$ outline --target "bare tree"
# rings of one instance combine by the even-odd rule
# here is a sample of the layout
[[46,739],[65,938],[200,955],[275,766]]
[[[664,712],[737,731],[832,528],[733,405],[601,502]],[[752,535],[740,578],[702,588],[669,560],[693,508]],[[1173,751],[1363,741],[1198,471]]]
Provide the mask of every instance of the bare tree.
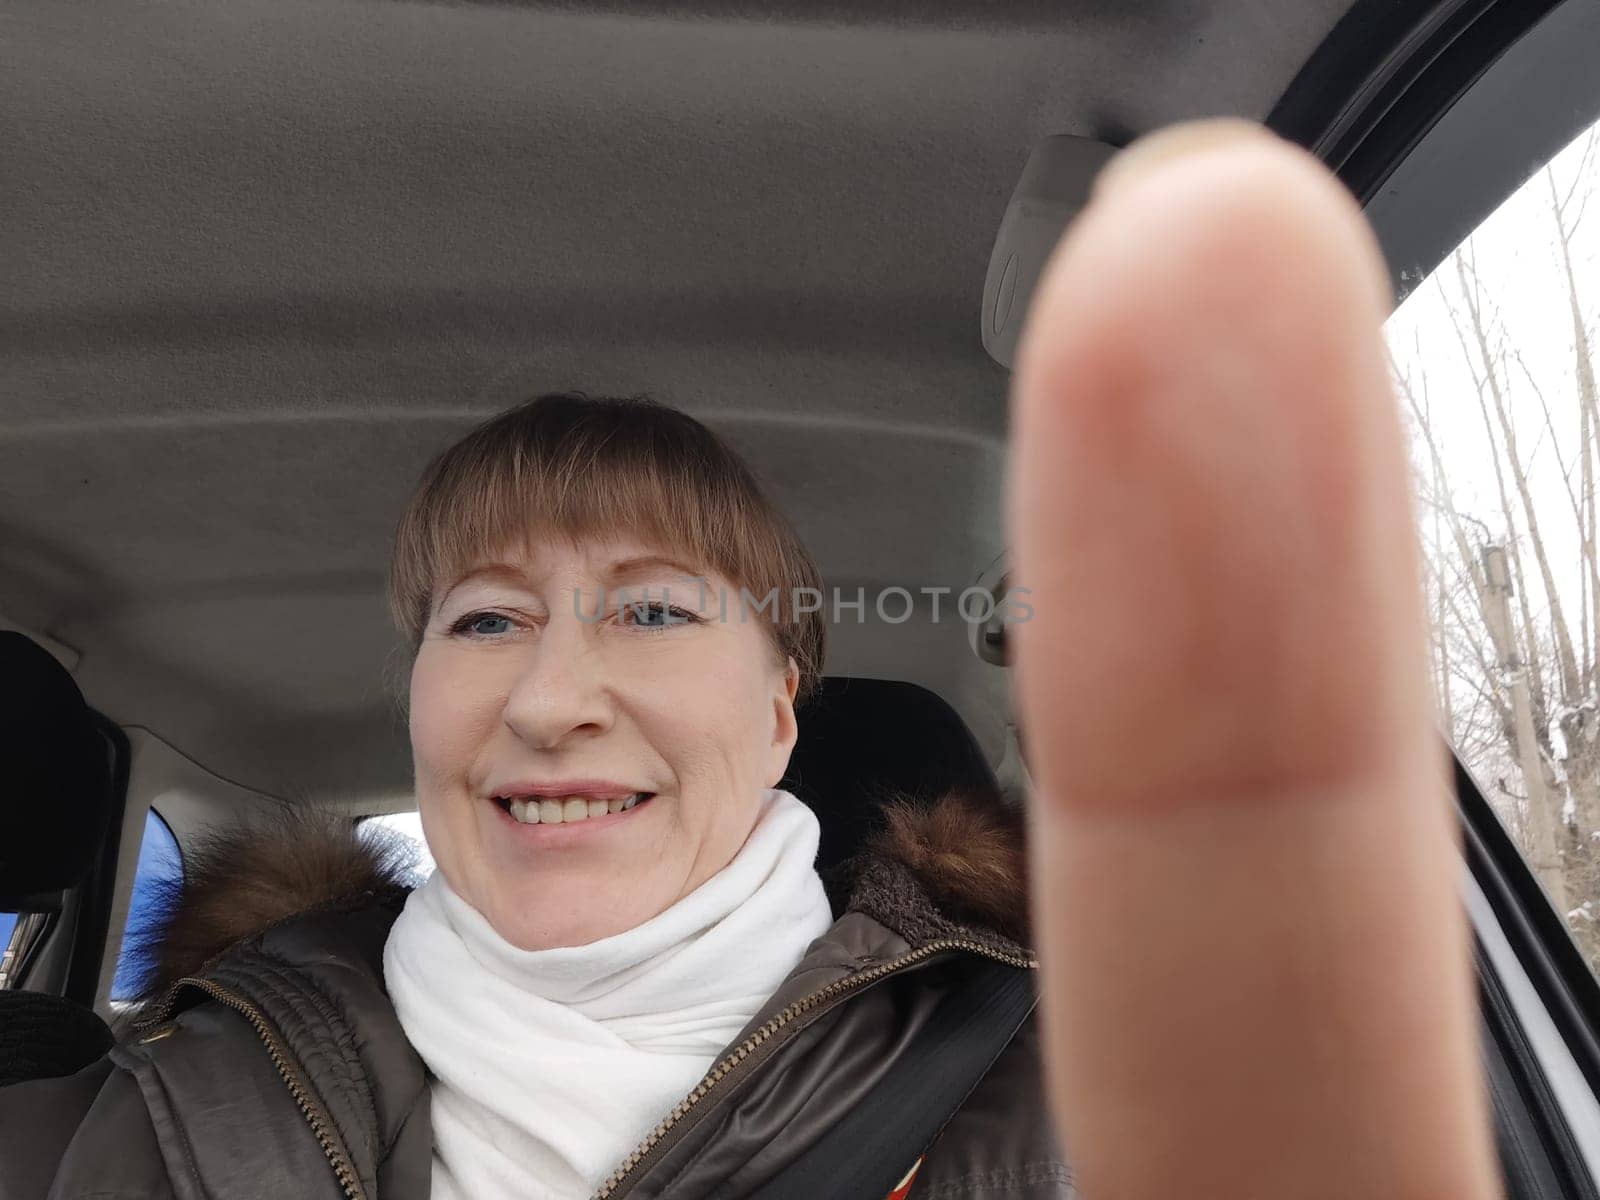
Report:
[[[1397,373],[1397,383],[1429,452],[1434,518],[1450,528],[1456,563],[1435,551],[1429,576],[1434,592],[1432,607],[1442,615],[1449,612],[1453,620],[1440,622],[1435,631],[1435,662],[1447,661],[1451,633],[1482,636],[1472,648],[1481,680],[1499,693],[1493,704],[1499,718],[1501,736],[1521,770],[1525,795],[1518,824],[1527,832],[1523,846],[1538,877],[1557,905],[1566,911],[1567,892],[1558,834],[1559,805],[1554,804],[1546,764],[1546,752],[1538,736],[1531,684],[1535,675],[1521,645],[1537,646],[1531,635],[1520,638],[1509,602],[1516,588],[1506,546],[1490,539],[1487,527],[1457,511],[1452,497],[1448,474],[1431,419],[1430,405],[1421,401],[1406,375]],[[1461,584],[1453,585],[1448,573],[1453,565],[1461,567],[1458,577],[1471,596],[1472,621],[1461,610]],[[1444,727],[1460,753],[1462,742],[1452,716]],[[1440,715],[1454,712],[1448,676]],[[1524,620],[1522,633],[1531,634]],[[1470,525],[1478,526],[1475,540]]]
[[[1432,634],[1434,684],[1441,726],[1526,854],[1534,870],[1593,964],[1600,968],[1600,544],[1600,394],[1582,259],[1573,244],[1593,189],[1599,130],[1590,132],[1574,180],[1565,186],[1550,167],[1532,185],[1543,198],[1574,354],[1559,388],[1531,368],[1482,274],[1471,238],[1435,276],[1435,299],[1465,375],[1452,376],[1415,345],[1393,374],[1414,434],[1416,488]],[[1481,442],[1460,419],[1467,413],[1481,430]]]

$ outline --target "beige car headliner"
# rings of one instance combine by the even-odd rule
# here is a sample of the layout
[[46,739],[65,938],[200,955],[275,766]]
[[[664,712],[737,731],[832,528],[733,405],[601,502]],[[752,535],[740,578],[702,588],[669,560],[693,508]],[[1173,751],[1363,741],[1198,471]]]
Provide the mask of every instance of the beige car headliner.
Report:
[[[90,700],[118,721],[146,727],[219,774],[275,795],[403,795],[410,769],[392,683],[405,673],[381,600],[386,559],[397,512],[426,459],[479,418],[540,390],[647,393],[704,417],[745,453],[811,543],[833,587],[965,587],[1004,550],[1000,510],[1008,376],[982,352],[977,315],[993,235],[1032,143],[1066,132],[1119,141],[1173,119],[1224,112],[1263,118],[1344,8],[1346,0],[1199,0],[970,3],[426,4],[371,0],[67,3],[15,1],[0,16],[0,615],[78,650],[77,675]],[[915,680],[953,701],[996,761],[1005,749],[1006,678],[971,655],[964,625],[914,621],[835,625],[829,672]]]

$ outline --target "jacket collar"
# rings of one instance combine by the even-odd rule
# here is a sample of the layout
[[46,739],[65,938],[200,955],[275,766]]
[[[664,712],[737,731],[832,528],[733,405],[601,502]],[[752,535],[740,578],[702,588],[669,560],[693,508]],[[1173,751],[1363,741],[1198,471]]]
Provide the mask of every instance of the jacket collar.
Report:
[[[362,959],[381,964],[382,939],[415,879],[407,840],[393,834],[363,835],[347,816],[286,808],[202,839],[185,854],[186,876],[180,893],[171,897],[168,919],[152,938],[155,965],[140,989],[141,999],[158,998],[178,978],[203,973],[235,946],[297,919],[371,908],[390,916],[367,927],[379,944],[363,948]],[[942,938],[959,937],[1013,955],[1028,955],[1026,854],[1023,819],[996,796],[951,791],[928,804],[896,799],[883,805],[880,826],[848,860],[824,878],[838,919],[857,913],[871,923],[852,922],[830,951],[840,968],[859,958],[880,959]]]

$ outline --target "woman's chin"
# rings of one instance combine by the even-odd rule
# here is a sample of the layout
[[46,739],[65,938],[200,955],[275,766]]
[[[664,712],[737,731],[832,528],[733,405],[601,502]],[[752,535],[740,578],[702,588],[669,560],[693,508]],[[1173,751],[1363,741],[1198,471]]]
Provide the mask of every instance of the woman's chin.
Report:
[[489,903],[479,907],[499,935],[518,949],[537,950],[585,945],[626,931],[653,917],[667,902],[652,907],[650,882],[644,868],[660,869],[664,846],[673,840],[657,823],[664,819],[671,798],[656,795],[627,811],[563,825],[521,824],[501,805],[487,801],[479,811],[481,887],[476,889]]

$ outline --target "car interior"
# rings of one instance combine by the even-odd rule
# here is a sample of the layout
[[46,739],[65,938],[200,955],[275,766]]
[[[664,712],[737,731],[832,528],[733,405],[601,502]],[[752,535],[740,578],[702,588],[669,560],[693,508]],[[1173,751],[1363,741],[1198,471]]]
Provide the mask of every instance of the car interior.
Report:
[[[515,0],[505,3],[18,3],[0,14],[0,538],[1,910],[17,914],[0,978],[0,1069],[26,1079],[103,1053],[117,969],[151,811],[177,841],[270,804],[317,805],[359,818],[414,810],[403,704],[408,661],[384,607],[386,561],[401,508],[429,458],[484,418],[543,391],[654,397],[701,418],[743,454],[814,553],[830,590],[864,602],[834,615],[822,691],[801,714],[801,742],[786,783],[823,813],[823,862],[841,862],[865,834],[863,794],[995,787],[1020,806],[1030,785],[1010,701],[1005,631],[952,610],[965,588],[1003,596],[1007,579],[1002,507],[1010,353],[1033,279],[1106,158],[1141,133],[1181,119],[1226,113],[1262,121],[1324,157],[1368,208],[1403,295],[1566,138],[1600,114],[1600,8],[1589,0],[1531,3],[1398,0],[1205,0],[1163,4],[853,0]],[[1568,951],[1467,775],[1460,782],[1490,1049],[1513,1195],[1592,1197],[1600,1161],[1600,1019],[1592,977]],[[904,588],[908,615],[870,598]]]

